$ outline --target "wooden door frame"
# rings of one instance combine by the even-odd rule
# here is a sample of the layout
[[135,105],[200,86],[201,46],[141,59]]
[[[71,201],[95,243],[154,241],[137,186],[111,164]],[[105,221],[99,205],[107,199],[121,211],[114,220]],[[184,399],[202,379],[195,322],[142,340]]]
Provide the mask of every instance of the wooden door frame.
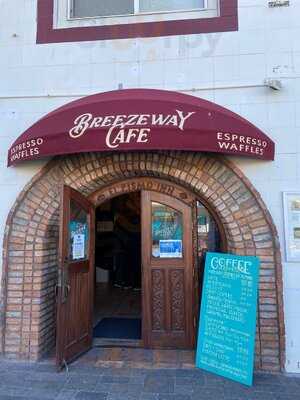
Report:
[[[143,190],[152,191],[169,196],[191,207],[192,218],[196,218],[196,202],[200,201],[212,216],[217,224],[221,238],[221,250],[225,252],[228,246],[224,227],[222,225],[216,212],[207,201],[199,197],[199,196],[183,186],[168,180],[155,177],[133,177],[135,178],[123,179],[111,184],[106,185],[90,194],[87,198],[90,202],[94,204],[95,209],[99,206],[107,201],[119,196],[130,193]],[[193,278],[197,280],[197,242],[196,221],[192,220],[192,225],[193,229],[192,236],[192,248]],[[194,316],[197,322],[199,315],[199,296],[197,292],[197,284],[193,291],[193,295],[192,304]],[[197,333],[195,328],[195,324],[193,324],[192,340],[195,344]],[[141,342],[142,348],[144,345],[144,337],[142,337]],[[142,298],[142,311],[144,306]]]

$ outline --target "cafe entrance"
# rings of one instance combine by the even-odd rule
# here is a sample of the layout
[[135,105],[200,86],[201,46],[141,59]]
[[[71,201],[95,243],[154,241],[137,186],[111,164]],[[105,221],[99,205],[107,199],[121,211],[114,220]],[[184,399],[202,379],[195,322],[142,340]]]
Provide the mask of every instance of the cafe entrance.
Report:
[[60,254],[64,261],[60,274],[61,289],[58,293],[57,338],[57,362],[59,366],[70,361],[90,348],[93,344],[102,345],[112,344],[137,346],[155,349],[193,349],[195,345],[198,310],[203,271],[204,256],[207,250],[220,250],[221,240],[217,224],[205,206],[186,190],[176,185],[153,178],[138,178],[118,183],[93,194],[87,198],[70,187],[64,186],[61,214]]
[[141,273],[142,269],[141,256],[141,192],[131,192],[106,201],[96,208],[95,245],[95,289],[93,323],[93,343],[98,346],[104,345],[141,346],[142,342],[142,284]]
[[[8,166],[40,158],[57,156],[36,174],[19,195],[8,215],[3,244],[3,279],[0,310],[0,351],[12,358],[39,359],[53,349],[56,337],[58,365],[86,351],[93,343],[93,320],[95,284],[95,238],[96,234],[95,209],[108,200],[132,192],[141,192],[141,278],[142,346],[194,346],[205,249],[225,251],[232,254],[261,256],[262,265],[260,298],[257,324],[256,367],[270,371],[277,371],[283,367],[285,343],[282,291],[282,273],[279,242],[275,224],[260,195],[236,164],[233,155],[264,160],[274,160],[275,144],[270,138],[247,120],[225,108],[200,98],[180,93],[149,89],[123,89],[81,98],[52,111],[21,134],[8,151]],[[182,240],[175,237],[153,240],[151,223],[153,203],[158,203],[189,217],[182,220],[183,231]],[[222,239],[220,248],[205,244],[213,231],[206,222],[207,216],[197,215],[199,201],[215,220]],[[166,197],[159,199],[152,198],[152,194]],[[184,312],[191,303],[193,311]],[[61,184],[67,185],[61,195]],[[191,228],[191,232],[186,232],[186,226]],[[192,294],[186,289],[192,286]]]

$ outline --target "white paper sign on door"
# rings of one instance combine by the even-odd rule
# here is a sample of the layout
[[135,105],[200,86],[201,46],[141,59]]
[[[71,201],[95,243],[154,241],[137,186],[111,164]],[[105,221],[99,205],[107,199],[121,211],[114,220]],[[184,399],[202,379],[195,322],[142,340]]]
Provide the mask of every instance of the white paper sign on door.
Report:
[[85,235],[83,234],[75,234],[73,237],[73,245],[72,252],[73,260],[76,260],[85,258]]

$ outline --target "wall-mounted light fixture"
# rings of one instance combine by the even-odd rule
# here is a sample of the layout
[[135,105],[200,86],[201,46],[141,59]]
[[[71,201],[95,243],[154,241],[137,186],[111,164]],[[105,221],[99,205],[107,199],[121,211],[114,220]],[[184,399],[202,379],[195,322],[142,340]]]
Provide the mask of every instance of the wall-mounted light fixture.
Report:
[[282,82],[279,80],[278,79],[266,78],[264,81],[265,86],[269,87],[270,89],[278,91],[282,90]]

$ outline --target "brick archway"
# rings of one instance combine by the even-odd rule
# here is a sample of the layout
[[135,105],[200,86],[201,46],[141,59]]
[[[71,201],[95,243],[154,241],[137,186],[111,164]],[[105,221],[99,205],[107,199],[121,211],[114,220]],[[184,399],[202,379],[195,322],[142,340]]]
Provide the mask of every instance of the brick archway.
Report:
[[264,370],[277,371],[283,368],[285,350],[282,293],[281,261],[278,237],[273,221],[259,194],[241,172],[233,163],[222,157],[200,153],[172,152],[138,152],[112,154],[90,153],[54,159],[32,179],[19,196],[8,217],[4,239],[2,288],[0,308],[0,333],[2,340],[0,350],[8,357],[36,360],[53,348],[55,339],[55,305],[54,288],[57,278],[57,246],[58,236],[59,188],[62,181],[71,186],[87,196],[111,183],[138,176],[158,177],[174,182],[192,191],[213,209],[225,231],[229,252],[245,255],[258,255],[262,261],[261,268],[256,350],[256,367]]

